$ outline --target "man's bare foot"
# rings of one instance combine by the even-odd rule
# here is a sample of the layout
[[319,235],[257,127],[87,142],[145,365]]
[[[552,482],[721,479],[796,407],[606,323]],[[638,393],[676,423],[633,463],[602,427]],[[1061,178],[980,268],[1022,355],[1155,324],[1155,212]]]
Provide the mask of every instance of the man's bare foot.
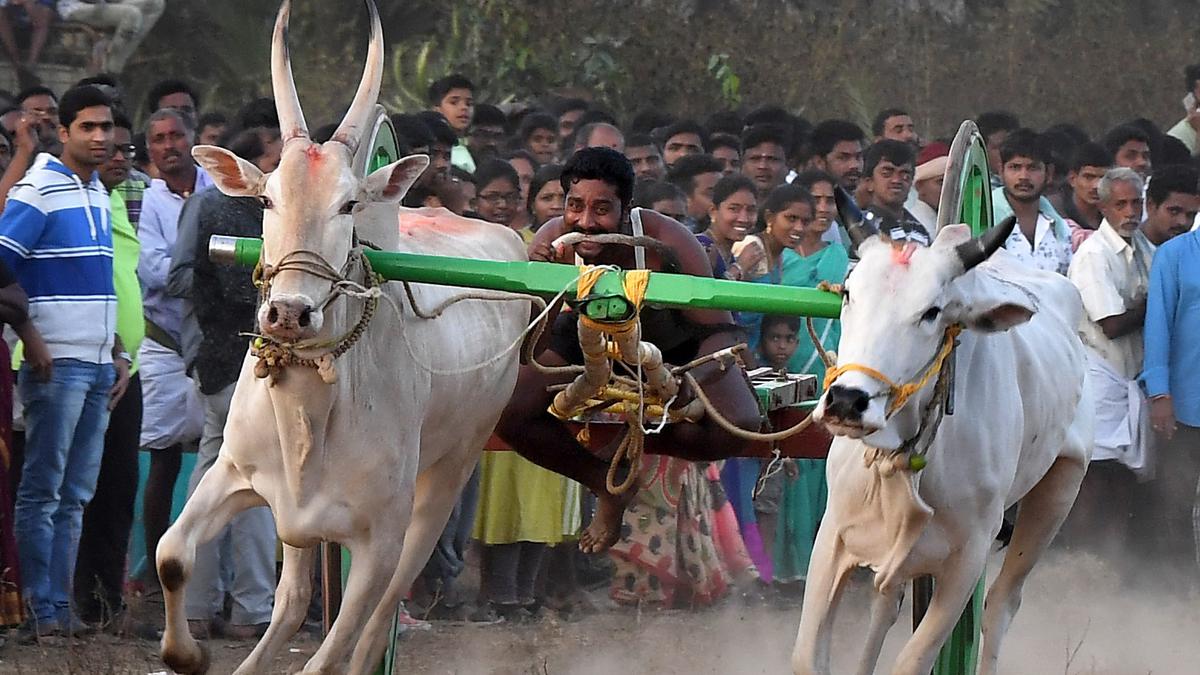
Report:
[[597,511],[589,526],[580,534],[579,547],[583,553],[600,553],[606,551],[619,540],[624,512],[626,508],[636,494],[636,485],[621,495],[614,495],[606,493],[598,495]]

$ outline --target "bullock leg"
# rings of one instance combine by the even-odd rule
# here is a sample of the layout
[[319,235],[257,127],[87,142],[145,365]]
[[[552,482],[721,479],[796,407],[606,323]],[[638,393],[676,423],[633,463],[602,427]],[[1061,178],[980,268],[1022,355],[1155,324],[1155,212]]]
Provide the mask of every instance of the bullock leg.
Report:
[[[382,511],[370,524],[368,532],[374,535],[370,539],[342,542],[350,552],[352,561],[338,616],[328,634],[315,654],[309,659],[301,673],[305,675],[350,672],[366,672],[367,669],[345,671],[343,667],[351,651],[363,636],[364,627],[371,616],[380,606],[389,616],[397,604],[382,608],[381,603],[397,570],[403,544],[403,539],[388,534],[405,531],[409,524],[411,513],[411,502],[399,508]],[[411,488],[397,487],[397,494],[411,493]]]
[[268,671],[269,665],[287,641],[297,632],[305,616],[312,592],[312,567],[317,547],[298,548],[284,544],[282,573],[276,589],[274,607],[269,627],[252,652],[235,672],[235,675],[246,675]]
[[905,583],[896,583],[875,593],[871,609],[871,622],[857,672],[861,675],[870,675],[874,672],[887,634],[896,621],[903,602]]
[[819,528],[810,563],[805,587],[800,624],[792,656],[792,667],[795,675],[827,675],[830,671],[830,652],[833,623],[845,584],[854,565],[845,550],[844,545],[837,533],[836,523],[827,516]]
[[427,562],[466,483],[470,477],[481,442],[472,446],[466,457],[459,455],[444,456],[417,476],[412,521],[404,536],[404,544],[399,564],[383,598],[372,614],[352,654],[349,673],[367,673],[374,664],[378,664],[386,648],[395,609]]
[[156,555],[158,577],[163,587],[166,621],[160,649],[163,661],[174,671],[183,675],[206,672],[209,665],[208,654],[189,633],[184,605],[184,588],[194,566],[196,547],[218,535],[234,516],[248,508],[267,505],[261,496],[254,492],[249,483],[226,458],[219,455],[217,461],[200,481],[177,520],[160,539]]
[[988,592],[982,624],[982,640],[979,675],[993,675],[996,671],[1000,645],[1021,603],[1023,585],[1032,569],[1051,542],[1070,511],[1086,470],[1085,464],[1077,457],[1059,457],[1047,473],[1022,499],[1011,542],[998,575]]
[[892,675],[928,675],[939,651],[953,630],[977,585],[984,570],[987,554],[996,531],[990,530],[967,541],[961,550],[946,559],[939,574],[934,575],[935,580],[934,591],[928,611],[911,638],[899,654]]

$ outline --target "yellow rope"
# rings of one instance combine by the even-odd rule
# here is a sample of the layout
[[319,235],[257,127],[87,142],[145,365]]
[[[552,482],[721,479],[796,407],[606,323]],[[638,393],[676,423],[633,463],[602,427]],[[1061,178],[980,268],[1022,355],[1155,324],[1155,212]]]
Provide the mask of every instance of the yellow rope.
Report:
[[942,345],[938,353],[920,378],[913,382],[898,384],[876,369],[863,365],[851,363],[835,367],[827,371],[824,382],[824,388],[828,389],[831,384],[844,373],[852,371],[864,373],[888,386],[891,397],[891,401],[887,409],[888,416],[904,405],[910,397],[926,386],[931,379],[939,374],[954,348],[956,339],[963,329],[962,324],[953,324],[947,327]]

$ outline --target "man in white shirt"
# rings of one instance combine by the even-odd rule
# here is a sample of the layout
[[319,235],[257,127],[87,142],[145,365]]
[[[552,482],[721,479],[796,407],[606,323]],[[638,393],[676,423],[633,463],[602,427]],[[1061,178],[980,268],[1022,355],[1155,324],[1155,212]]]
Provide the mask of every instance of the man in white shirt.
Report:
[[1070,231],[1065,221],[1042,195],[1047,185],[1047,150],[1037,134],[1027,128],[1011,132],[1001,148],[1003,186],[993,191],[993,214],[997,223],[1012,215],[1017,217],[1017,225],[1004,245],[1007,250],[1024,263],[1043,270],[1067,274],[1071,259]]
[[1088,523],[1104,532],[1107,543],[1115,548],[1128,544],[1132,493],[1138,477],[1147,478],[1151,472],[1151,436],[1148,432],[1148,407],[1136,379],[1143,362],[1143,330],[1153,244],[1140,232],[1144,185],[1140,175],[1130,168],[1120,167],[1108,170],[1099,183],[1100,207],[1104,219],[1096,233],[1081,244],[1070,266],[1069,276],[1080,292],[1086,314],[1078,329],[1087,349],[1089,374],[1096,413],[1095,440],[1092,461],[1077,504],[1079,532],[1089,531],[1081,524]]

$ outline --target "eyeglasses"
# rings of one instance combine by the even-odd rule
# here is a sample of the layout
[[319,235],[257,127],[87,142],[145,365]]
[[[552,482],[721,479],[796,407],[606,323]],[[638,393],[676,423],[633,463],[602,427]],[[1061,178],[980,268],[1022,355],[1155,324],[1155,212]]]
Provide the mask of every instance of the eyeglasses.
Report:
[[476,197],[492,206],[499,206],[503,204],[515,204],[519,202],[520,198],[520,193],[515,191],[507,193],[486,193],[480,194]]

